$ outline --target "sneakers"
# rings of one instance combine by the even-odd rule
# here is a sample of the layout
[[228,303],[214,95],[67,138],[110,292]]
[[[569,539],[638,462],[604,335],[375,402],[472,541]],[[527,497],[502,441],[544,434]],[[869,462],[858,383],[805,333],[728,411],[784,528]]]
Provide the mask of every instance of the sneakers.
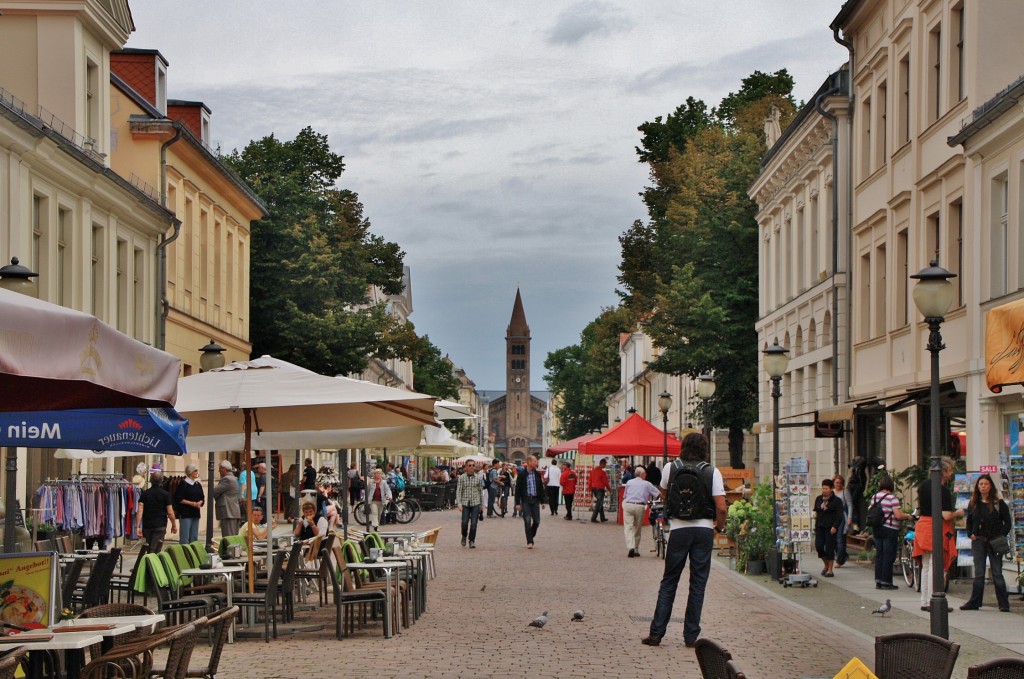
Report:
[[688,640],[690,639],[684,639],[684,643],[687,648],[691,648],[695,647],[696,639]]
[[462,547],[466,547],[467,543],[467,539],[464,535],[461,540],[461,545]]
[[980,606],[967,603],[960,606],[960,610],[968,611],[979,610]]
[[633,558],[639,556],[638,552],[634,549],[630,549],[627,555],[629,559],[630,558]]
[[475,548],[475,542],[471,541],[469,543],[469,548]]
[[642,644],[650,646],[659,646],[662,640],[662,636],[651,634],[641,640]]

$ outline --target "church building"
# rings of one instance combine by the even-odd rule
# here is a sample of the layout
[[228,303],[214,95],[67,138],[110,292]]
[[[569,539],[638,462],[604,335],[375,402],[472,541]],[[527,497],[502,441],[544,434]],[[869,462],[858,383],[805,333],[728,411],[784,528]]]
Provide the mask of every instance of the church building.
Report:
[[511,319],[506,332],[505,345],[506,391],[481,392],[481,396],[489,397],[488,410],[490,433],[494,440],[494,449],[496,457],[508,460],[521,460],[530,454],[542,456],[548,406],[546,398],[547,392],[530,392],[531,339],[520,292],[517,288]]

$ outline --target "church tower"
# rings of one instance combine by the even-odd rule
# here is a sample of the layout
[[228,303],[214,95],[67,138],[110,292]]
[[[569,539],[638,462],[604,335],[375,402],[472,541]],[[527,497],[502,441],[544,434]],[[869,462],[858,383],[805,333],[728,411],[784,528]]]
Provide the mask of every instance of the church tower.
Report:
[[527,324],[520,292],[517,288],[513,311],[506,335],[506,419],[505,430],[508,441],[508,451],[513,454],[520,451],[524,454],[528,452],[531,437],[530,356],[530,330]]

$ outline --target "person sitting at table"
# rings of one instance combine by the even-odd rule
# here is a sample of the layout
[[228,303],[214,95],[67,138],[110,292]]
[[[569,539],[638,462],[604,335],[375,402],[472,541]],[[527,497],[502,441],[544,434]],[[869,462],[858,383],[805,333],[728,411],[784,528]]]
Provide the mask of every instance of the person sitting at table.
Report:
[[312,500],[307,500],[302,503],[301,508],[302,518],[296,520],[293,530],[293,535],[301,540],[311,540],[318,536],[326,536],[328,529],[328,523],[326,518],[317,511],[316,505]]
[[[277,525],[276,519],[272,520],[271,526],[268,528],[262,507],[254,504],[252,514],[252,534],[254,539],[259,540],[263,540],[267,539],[271,528]],[[239,531],[239,535],[245,536],[248,534],[249,522],[244,522]]]

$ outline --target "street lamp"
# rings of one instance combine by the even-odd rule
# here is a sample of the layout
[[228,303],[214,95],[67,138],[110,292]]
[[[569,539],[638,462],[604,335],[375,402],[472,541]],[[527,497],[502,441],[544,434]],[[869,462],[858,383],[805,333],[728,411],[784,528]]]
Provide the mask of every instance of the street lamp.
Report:
[[773,542],[771,564],[771,574],[774,579],[780,576],[780,555],[777,547],[778,535],[778,514],[776,500],[776,487],[780,464],[779,407],[779,400],[781,396],[781,380],[788,367],[788,349],[780,345],[776,337],[773,344],[762,351],[764,368],[772,383],[771,396],[773,400],[773,455],[772,476],[773,528],[772,536]]
[[[6,476],[5,493],[4,549],[4,553],[15,553],[17,546],[16,541],[15,512],[19,512],[16,499],[17,487],[17,447],[8,447],[6,452],[5,471]],[[33,297],[37,297],[37,286],[31,279],[39,275],[19,263],[18,257],[12,257],[11,263],[0,268],[0,287]]]
[[659,409],[662,414],[663,424],[663,467],[668,464],[667,460],[668,454],[668,434],[667,430],[669,409],[671,408],[672,402],[671,394],[666,390],[659,395],[658,404]]
[[[199,349],[201,353],[200,360],[200,372],[206,372],[223,367],[225,363],[224,348],[217,344],[211,338],[209,343]],[[206,546],[208,550],[212,549],[214,512],[212,508],[208,507],[206,521]],[[215,470],[214,452],[210,450],[208,465],[208,493],[212,493],[215,482],[214,476]]]
[[703,400],[703,412],[704,434],[710,445],[710,417],[708,401],[715,394],[716,386],[712,375],[708,374],[703,374],[696,378],[696,388],[698,396]]
[[930,412],[931,438],[930,442],[931,456],[930,475],[931,491],[932,537],[932,595],[930,603],[931,634],[948,639],[948,614],[944,588],[944,552],[942,538],[942,471],[940,447],[939,354],[944,347],[940,332],[940,326],[954,299],[955,290],[949,280],[957,275],[939,266],[937,260],[931,260],[930,266],[909,277],[917,280],[913,290],[913,297],[918,310],[924,317],[929,329],[928,350],[931,355]]

